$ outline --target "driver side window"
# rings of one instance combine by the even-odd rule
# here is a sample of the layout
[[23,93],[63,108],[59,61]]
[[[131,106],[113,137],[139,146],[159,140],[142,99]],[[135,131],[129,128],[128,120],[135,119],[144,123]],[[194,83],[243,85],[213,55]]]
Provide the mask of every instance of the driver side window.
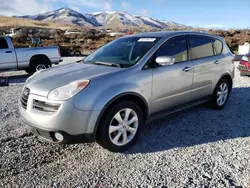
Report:
[[161,47],[160,48],[156,53],[157,57],[162,56],[173,56],[175,59],[175,63],[178,63],[183,62],[188,60],[187,42],[185,36],[179,36],[181,37],[176,37],[168,41]]

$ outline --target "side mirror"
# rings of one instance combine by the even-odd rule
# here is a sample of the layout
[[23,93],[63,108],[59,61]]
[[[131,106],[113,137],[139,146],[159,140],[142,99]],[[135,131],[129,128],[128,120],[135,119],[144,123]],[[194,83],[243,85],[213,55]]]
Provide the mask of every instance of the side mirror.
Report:
[[155,62],[158,64],[162,66],[166,66],[173,65],[175,61],[175,58],[172,56],[160,56],[156,58]]
[[84,57],[83,55],[81,59],[76,61],[76,63],[82,63],[82,62],[87,56],[88,55],[84,55]]

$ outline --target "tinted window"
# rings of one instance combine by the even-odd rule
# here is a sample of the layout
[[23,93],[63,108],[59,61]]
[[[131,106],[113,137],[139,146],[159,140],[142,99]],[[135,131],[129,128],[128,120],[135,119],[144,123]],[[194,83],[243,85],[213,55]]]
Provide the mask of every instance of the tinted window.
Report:
[[200,36],[189,36],[189,39],[191,47],[191,58],[194,59],[198,59],[212,56],[214,55],[212,43],[212,39],[208,37]]
[[186,39],[184,36],[182,37],[177,37],[167,42],[158,50],[157,55],[158,56],[173,56],[175,59],[175,63],[186,61],[188,60],[187,46]]
[[4,38],[0,38],[0,49],[8,49],[8,45],[5,39]]
[[213,42],[215,54],[217,55],[222,53],[223,45],[221,41],[214,39]]

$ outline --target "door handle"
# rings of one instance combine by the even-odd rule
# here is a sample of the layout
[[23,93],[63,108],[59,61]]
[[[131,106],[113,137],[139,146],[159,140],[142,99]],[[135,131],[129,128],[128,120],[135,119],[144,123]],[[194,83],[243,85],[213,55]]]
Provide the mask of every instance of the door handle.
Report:
[[213,63],[215,64],[219,64],[220,62],[220,60],[217,60]]
[[7,51],[4,53],[12,53],[12,51]]
[[186,72],[187,72],[193,69],[190,67],[186,67],[182,70]]

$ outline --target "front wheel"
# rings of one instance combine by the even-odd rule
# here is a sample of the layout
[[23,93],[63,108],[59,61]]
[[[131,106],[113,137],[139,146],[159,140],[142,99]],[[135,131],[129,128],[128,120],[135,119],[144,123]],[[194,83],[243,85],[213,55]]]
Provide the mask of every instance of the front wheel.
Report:
[[121,102],[116,104],[110,108],[106,111],[103,117],[102,122],[99,126],[97,134],[97,140],[100,145],[109,150],[113,152],[121,152],[126,150],[133,144],[140,134],[140,130],[143,125],[143,115],[141,110],[139,106],[135,103],[131,101]]
[[226,104],[228,100],[230,92],[232,86],[228,81],[227,79],[222,79],[217,85],[214,92],[212,102],[211,100],[212,106],[216,109],[222,109]]

